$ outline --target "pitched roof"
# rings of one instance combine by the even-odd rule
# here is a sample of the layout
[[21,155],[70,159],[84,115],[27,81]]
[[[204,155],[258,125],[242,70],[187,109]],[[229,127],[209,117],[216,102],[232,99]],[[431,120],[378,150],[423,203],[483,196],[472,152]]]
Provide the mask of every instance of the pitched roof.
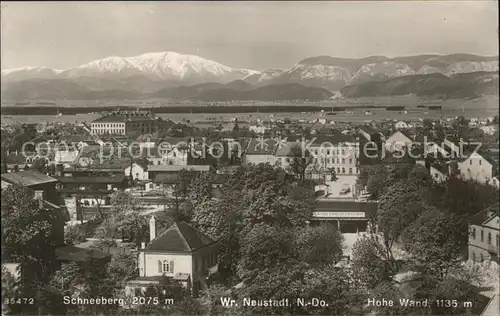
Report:
[[277,143],[277,141],[273,139],[252,139],[248,144],[246,151],[247,156],[248,155],[254,154],[259,155],[267,154],[272,155],[275,151]]
[[93,123],[109,123],[128,122],[132,121],[136,122],[141,121],[145,121],[156,120],[157,118],[152,115],[148,113],[136,113],[132,112],[130,113],[125,113],[106,115],[99,118],[93,121]]
[[1,179],[7,182],[19,184],[27,187],[40,184],[48,183],[57,182],[58,180],[35,170],[29,170],[25,171],[15,172],[9,173],[5,173],[1,175]]
[[193,171],[203,172],[207,172],[210,171],[210,165],[149,165],[148,167],[148,171],[155,172],[178,172],[182,170]]
[[302,150],[302,144],[300,143],[290,142],[286,142],[286,143],[278,145],[275,152],[275,156],[290,157],[291,155],[290,150],[295,146],[299,146]]
[[156,174],[153,180],[154,183],[175,184],[181,183],[180,175],[176,173],[158,173],[160,174]]
[[189,252],[194,251],[216,242],[203,233],[184,222],[177,222],[157,237],[150,242],[146,248],[147,251],[163,251],[170,252],[168,251],[181,252]]
[[354,135],[347,135],[339,134],[337,135],[325,136],[321,136],[314,139],[313,146],[316,145],[320,145],[322,144],[329,145],[329,143],[333,144],[348,143],[354,143],[359,142],[359,138]]
[[489,216],[490,212],[493,212],[498,215],[500,211],[500,207],[498,201],[497,203],[492,205],[485,209],[473,215],[469,218],[469,223],[473,225],[482,225],[484,222],[489,220]]
[[126,177],[125,174],[116,174],[112,176],[87,176],[65,177],[58,177],[59,181],[64,184],[118,184],[123,183]]

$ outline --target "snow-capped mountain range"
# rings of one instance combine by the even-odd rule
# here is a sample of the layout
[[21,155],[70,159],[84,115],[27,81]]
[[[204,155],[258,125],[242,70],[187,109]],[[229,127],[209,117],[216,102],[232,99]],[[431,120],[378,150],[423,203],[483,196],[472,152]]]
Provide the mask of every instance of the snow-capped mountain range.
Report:
[[253,70],[231,68],[214,61],[209,60],[193,55],[186,55],[173,52],[159,52],[157,53],[147,53],[142,55],[130,57],[120,57],[114,56],[92,61],[86,64],[64,70],[60,70],[43,67],[24,67],[16,69],[10,69],[2,70],[2,79],[9,81],[14,80],[16,81],[30,79],[50,79],[54,78],[67,79],[73,79],[81,77],[95,77],[113,79],[122,79],[134,76],[144,76],[152,80],[161,81],[177,81],[185,83],[218,82],[224,83],[240,79],[258,72]]
[[32,79],[68,80],[92,91],[107,90],[122,90],[144,92],[151,92],[174,86],[184,86],[210,82],[215,83],[228,83],[239,79],[255,86],[296,83],[307,86],[326,88],[331,91],[337,91],[346,86],[373,81],[381,81],[403,76],[438,73],[450,76],[463,73],[480,72],[498,72],[498,57],[485,57],[467,54],[437,55],[421,55],[405,57],[388,58],[383,56],[375,56],[359,59],[348,59],[323,56],[307,58],[285,70],[267,69],[262,71],[246,69],[237,69],[198,56],[181,54],[174,52],[160,52],[156,53],[148,53],[132,57],[109,57],[97,60],[72,68],[61,70],[44,67],[24,67],[16,69],[5,69],[1,71],[2,85]]

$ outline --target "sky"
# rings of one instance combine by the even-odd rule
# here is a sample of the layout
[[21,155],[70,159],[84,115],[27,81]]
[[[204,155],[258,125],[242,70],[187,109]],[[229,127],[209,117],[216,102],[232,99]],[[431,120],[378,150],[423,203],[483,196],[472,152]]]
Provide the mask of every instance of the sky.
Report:
[[180,53],[197,55],[232,67],[253,69],[288,68],[304,58],[323,55],[348,58],[358,58],[376,55],[392,57],[431,53],[445,54],[454,53],[468,53],[491,56],[498,55],[498,10],[497,1],[401,1],[250,2],[236,2],[68,2],[64,3],[48,2],[1,2],[1,68],[6,69],[27,66],[44,66],[60,69],[70,68],[98,59],[110,56],[128,57],[150,52],[173,51]]

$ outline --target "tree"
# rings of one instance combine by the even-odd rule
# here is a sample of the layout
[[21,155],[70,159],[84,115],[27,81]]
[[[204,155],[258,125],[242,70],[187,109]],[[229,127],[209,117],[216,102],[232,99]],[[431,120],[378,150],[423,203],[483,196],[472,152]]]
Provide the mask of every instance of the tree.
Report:
[[351,285],[352,279],[347,270],[337,268],[331,265],[316,269],[310,269],[306,272],[303,280],[299,297],[304,298],[306,302],[314,298],[324,300],[329,305],[316,307],[313,310],[303,307],[295,313],[297,314],[332,315],[353,315],[360,314],[360,308],[366,301],[366,295],[359,295]]
[[133,254],[118,254],[112,256],[110,261],[107,265],[107,277],[112,280],[116,282],[119,288],[124,287],[124,283],[129,279],[138,275],[137,262],[137,256]]
[[261,223],[254,226],[242,239],[241,258],[239,266],[239,275],[243,281],[247,281],[251,280],[262,271],[279,265],[283,265],[291,261],[295,261],[296,254],[293,250],[294,247],[291,232],[280,228]]
[[334,225],[324,223],[314,227],[308,226],[297,231],[295,239],[296,247],[296,251],[299,255],[300,260],[312,265],[319,266],[328,265],[339,261],[342,254],[342,242],[343,238]]
[[48,172],[47,171],[47,169],[46,160],[42,158],[36,158],[33,163],[31,168],[32,170],[36,170],[42,173]]
[[226,214],[223,212],[224,208],[221,201],[210,200],[206,200],[201,203],[195,208],[193,213],[192,222],[196,228],[203,232],[213,239],[218,240],[222,238],[227,231],[227,226],[228,222],[226,219]]
[[412,260],[414,268],[438,280],[443,280],[451,268],[455,267],[459,264],[460,254],[460,244],[457,240],[457,233],[460,232],[461,226],[460,219],[452,214],[446,214],[436,209],[429,209],[422,213],[412,225],[407,228],[402,236],[404,248],[412,255]]
[[[108,278],[106,266],[102,262],[91,259],[89,261],[78,263],[73,262],[62,265],[60,270],[56,271],[51,280],[47,283],[46,290],[54,299],[58,297],[60,302],[64,296],[71,297],[82,297],[95,298],[99,297],[114,298],[116,284],[114,280]],[[109,314],[117,309],[118,305],[111,305],[71,304],[64,306],[68,309],[65,311],[70,314],[76,314],[80,313],[88,315],[103,314]]]
[[333,166],[331,169],[330,167],[331,181],[337,181],[338,179],[335,168]]
[[130,193],[120,191],[113,194],[111,198],[111,206],[108,213],[104,215],[104,217],[101,223],[96,230],[95,235],[96,238],[105,239],[116,239],[126,237],[134,241],[135,244],[140,245],[141,242],[149,237],[149,223],[145,216],[140,215],[141,207],[139,204]]
[[[8,298],[15,298],[20,297],[18,282],[13,274],[9,271],[8,271],[6,267],[2,265],[2,291],[1,293],[4,300]],[[10,313],[20,313],[21,311],[20,305],[16,304],[6,304],[2,303],[2,314],[6,315]]]
[[23,297],[34,297],[42,285],[46,283],[57,266],[55,254],[55,248],[63,243],[63,230],[64,220],[61,214],[56,211],[44,208],[40,200],[33,198],[33,193],[21,186],[12,185],[2,191],[1,198],[2,210],[2,247],[8,251],[14,262],[19,263],[21,267],[21,276],[22,280],[20,289]]
[[396,262],[392,253],[393,252],[387,250],[384,244],[380,241],[379,237],[375,236],[364,237],[357,240],[353,246],[352,253],[352,268],[355,280],[370,289],[375,287],[383,281],[390,281],[392,276],[397,272]]
[[291,157],[290,168],[293,173],[298,177],[299,181],[305,180],[305,174],[307,167],[311,162],[310,155],[309,151],[303,151],[302,146],[298,144],[293,144],[290,149],[289,154]]
[[199,205],[207,200],[211,199],[211,192],[213,177],[212,173],[200,173],[194,178],[192,180],[187,189],[187,195],[190,202],[195,208]]

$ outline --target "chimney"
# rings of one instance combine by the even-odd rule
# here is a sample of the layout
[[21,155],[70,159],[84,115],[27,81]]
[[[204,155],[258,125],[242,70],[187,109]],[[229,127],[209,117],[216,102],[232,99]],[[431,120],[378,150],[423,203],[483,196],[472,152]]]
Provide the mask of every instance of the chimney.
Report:
[[156,238],[156,221],[154,216],[152,216],[149,221],[150,233],[150,241],[151,241]]

